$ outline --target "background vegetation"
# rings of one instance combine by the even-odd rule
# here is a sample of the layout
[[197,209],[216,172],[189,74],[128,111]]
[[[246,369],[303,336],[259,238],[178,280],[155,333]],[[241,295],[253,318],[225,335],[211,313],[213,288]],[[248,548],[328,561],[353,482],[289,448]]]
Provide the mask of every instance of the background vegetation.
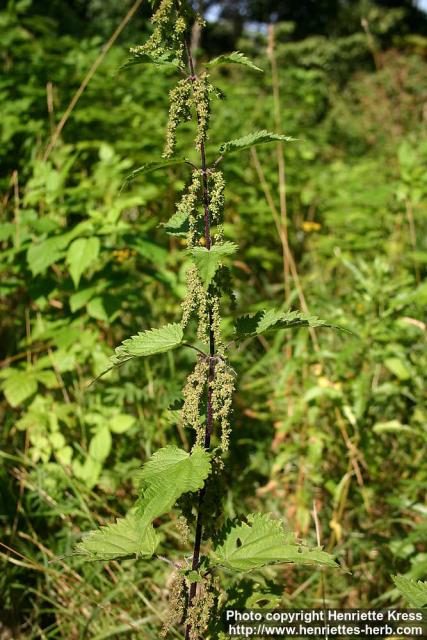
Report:
[[[329,606],[379,606],[401,601],[390,575],[427,578],[426,414],[423,378],[426,369],[427,145],[425,137],[427,80],[425,18],[412,7],[360,2],[332,8],[325,27],[320,9],[309,25],[298,12],[273,15],[267,3],[242,3],[234,14],[224,1],[218,22],[209,24],[197,56],[240,48],[265,70],[262,75],[235,67],[213,70],[216,83],[228,94],[217,106],[211,134],[212,146],[262,127],[299,138],[284,148],[262,147],[227,163],[227,239],[239,241],[240,252],[233,264],[238,312],[257,311],[255,300],[269,301],[270,306],[301,308],[352,330],[354,336],[321,330],[259,340],[242,349],[233,364],[239,376],[225,489],[227,516],[260,510],[286,519],[292,529],[316,545],[315,510],[322,543],[352,573],[273,568],[229,587],[236,604],[264,601],[283,606],[316,606],[324,595]],[[188,434],[176,428],[175,418],[192,355],[175,352],[160,360],[131,363],[88,388],[88,382],[105,368],[114,346],[137,330],[177,320],[184,291],[185,254],[162,228],[185,178],[179,167],[138,179],[120,189],[131,170],[161,155],[171,75],[155,68],[118,70],[127,58],[127,48],[144,40],[148,30],[145,4],[111,47],[74,108],[56,144],[48,146],[65,108],[131,3],[77,2],[8,1],[0,13],[1,194],[0,255],[1,360],[0,509],[2,540],[0,547],[0,638],[141,638],[157,638],[167,607],[168,565],[160,561],[87,564],[67,556],[81,533],[123,513],[135,495],[135,472],[153,451],[169,442],[186,445]],[[190,555],[174,522],[161,525],[164,544]],[[278,20],[273,29],[251,27],[247,21]]]

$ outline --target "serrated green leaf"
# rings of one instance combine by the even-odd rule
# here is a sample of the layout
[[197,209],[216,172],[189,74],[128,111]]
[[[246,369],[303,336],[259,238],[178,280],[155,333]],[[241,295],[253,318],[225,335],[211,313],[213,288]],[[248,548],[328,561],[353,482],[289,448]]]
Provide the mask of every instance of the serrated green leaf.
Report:
[[180,569],[179,572],[181,575],[185,576],[189,583],[204,583],[204,580],[202,576],[197,571],[189,569]]
[[206,66],[210,67],[219,65],[224,64],[240,64],[250,68],[257,71],[263,72],[263,70],[255,65],[251,60],[242,53],[238,51],[236,51],[229,54],[225,54],[221,55],[207,63]]
[[106,560],[134,555],[151,558],[157,545],[157,537],[152,524],[156,518],[171,510],[182,493],[198,491],[203,485],[211,470],[211,461],[209,453],[201,448],[196,448],[190,454],[174,446],[169,446],[156,452],[144,466],[140,474],[142,495],[138,500],[135,508],[124,518],[113,524],[92,532],[76,547],[75,553],[86,556],[90,560]]
[[195,448],[191,454],[172,445],[158,450],[144,466],[140,476],[142,483],[142,495],[137,504],[137,512],[143,523],[148,526],[156,518],[170,510],[181,495],[201,489],[210,472],[211,467],[210,454],[201,448]]
[[256,145],[276,141],[284,141],[288,142],[297,140],[294,138],[269,132],[265,130],[261,130],[249,134],[243,137],[226,142],[221,145],[219,149],[220,153],[224,155],[224,154],[236,151],[242,151]]
[[72,278],[75,288],[77,288],[80,281],[81,276],[87,269],[97,258],[99,254],[100,244],[99,238],[95,237],[89,238],[79,238],[73,241],[69,247],[67,253],[66,262],[69,268],[69,272]]
[[213,563],[235,571],[246,572],[268,565],[279,563],[287,563],[321,565],[337,568],[337,564],[331,555],[318,549],[310,549],[297,543],[292,533],[285,532],[281,523],[272,519],[268,514],[256,514],[248,517],[248,524],[243,523],[232,528],[226,536],[225,540],[221,545],[216,547],[214,552]]
[[398,590],[408,601],[411,606],[418,608],[427,607],[427,582],[417,581],[407,578],[404,576],[391,576]]
[[148,330],[141,332],[127,340],[123,341],[121,345],[115,349],[115,355],[111,359],[113,364],[117,365],[133,357],[142,357],[149,356],[154,354],[166,352],[179,346],[183,340],[183,330],[180,324],[176,323],[167,325],[161,328]]
[[198,269],[200,277],[206,289],[209,286],[213,279],[217,270],[225,256],[235,253],[239,246],[231,242],[223,242],[225,243],[213,245],[210,250],[209,250],[204,247],[193,247],[190,252]]
[[289,329],[303,326],[316,327],[322,326],[327,327],[332,327],[333,325],[327,324],[322,320],[316,317],[303,314],[298,311],[288,311],[284,312],[273,309],[266,311],[260,311],[253,315],[242,316],[236,320],[236,339],[243,339],[282,329]]
[[136,169],[131,172],[126,178],[122,186],[122,190],[133,180],[139,175],[144,175],[170,166],[182,164],[187,161],[183,158],[173,158],[164,160],[147,163]]
[[132,56],[118,69],[121,70],[126,69],[133,66],[143,64],[153,64],[157,66],[161,66],[166,67],[179,69],[180,67],[179,60],[173,57],[173,53],[155,56],[146,53],[140,52],[142,53],[133,53]]
[[280,604],[282,600],[281,595],[263,591],[254,591],[246,600],[244,604],[244,608],[265,609],[269,609],[280,608]]
[[36,373],[32,369],[27,371],[15,371],[8,376],[3,384],[3,389],[6,399],[12,407],[17,407],[23,402],[37,391],[37,384]]
[[168,234],[178,236],[186,236],[188,232],[189,227],[188,223],[188,219],[190,215],[190,210],[184,211],[178,211],[169,218],[167,222],[161,224],[165,229]]
[[135,555],[145,558],[150,558],[154,553],[158,543],[157,535],[152,527],[142,527],[140,520],[135,513],[130,513],[124,518],[118,519],[116,523],[101,527],[100,529],[91,532],[75,547],[75,554],[85,556],[87,560],[111,560],[117,558]]

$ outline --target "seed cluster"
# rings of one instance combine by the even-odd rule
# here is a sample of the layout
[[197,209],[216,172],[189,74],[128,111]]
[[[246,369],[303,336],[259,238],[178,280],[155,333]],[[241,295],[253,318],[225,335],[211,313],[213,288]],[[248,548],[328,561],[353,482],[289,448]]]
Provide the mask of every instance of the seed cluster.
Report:
[[190,184],[188,185],[176,207],[176,211],[168,223],[178,224],[178,226],[188,220],[189,224],[189,231],[187,235],[187,244],[189,247],[194,246],[196,233],[196,221],[201,215],[197,210],[199,199],[199,193],[201,185],[201,170],[195,169],[192,174],[192,178]]
[[194,109],[197,119],[197,131],[195,141],[196,150],[200,150],[203,142],[207,139],[207,135],[210,116],[210,93],[215,92],[215,88],[208,80],[208,74],[203,74],[200,78],[189,77],[180,81],[175,88],[170,91],[170,102],[169,115],[166,133],[166,142],[163,157],[168,158],[172,156],[175,150],[176,144],[176,132],[177,128],[181,122],[191,120],[191,114]]
[[171,577],[169,585],[169,606],[160,636],[164,638],[168,635],[170,628],[175,625],[180,624],[184,617],[186,600],[185,593],[185,586],[186,586],[184,577],[178,572],[174,572]]
[[186,624],[190,626],[190,640],[199,640],[209,623],[211,616],[211,612],[215,606],[216,597],[213,580],[211,576],[207,576],[202,586],[201,585],[192,602],[192,606],[188,608],[187,615]]
[[209,367],[208,362],[206,358],[200,357],[197,362],[193,371],[188,377],[183,390],[184,402],[181,412],[181,417],[184,427],[194,428],[196,434],[196,445],[203,446],[204,438],[204,430],[200,413],[200,404],[207,383]]
[[182,304],[183,313],[181,323],[184,328],[187,324],[192,314],[196,313],[198,320],[197,337],[201,342],[208,343],[208,330],[209,326],[208,309],[208,300],[198,273],[197,267],[193,264],[187,269],[186,276],[187,292]]
[[197,116],[197,133],[195,141],[196,149],[200,150],[202,144],[207,138],[210,115],[210,100],[209,93],[213,91],[214,87],[209,83],[207,74],[204,74],[193,81],[193,86],[192,103],[195,109]]
[[212,386],[212,403],[214,420],[220,425],[221,435],[221,448],[225,453],[229,448],[230,423],[229,419],[232,409],[232,399],[235,388],[235,374],[223,359],[219,359],[215,367],[215,374],[214,379],[211,384]]
[[218,170],[210,170],[209,175],[209,194],[210,196],[209,209],[213,223],[216,224],[215,239],[216,242],[223,242],[224,230],[222,222],[224,206],[224,199],[225,183],[223,173]]
[[157,10],[152,16],[151,21],[154,26],[153,32],[145,44],[130,49],[130,52],[136,56],[143,54],[147,54],[155,59],[160,58],[165,58],[170,59],[172,51],[175,59],[182,63],[184,51],[183,40],[183,36],[186,30],[186,22],[184,17],[178,13],[176,0],[162,0]]
[[209,175],[209,189],[210,199],[209,208],[213,221],[217,221],[221,220],[224,207],[224,197],[225,183],[223,173],[218,170],[210,170]]
[[221,324],[220,307],[220,293],[215,291],[210,294],[208,299],[211,312],[211,326],[214,336],[216,348],[217,353],[222,354],[223,348],[220,322]]
[[189,231],[187,237],[187,246],[190,248],[196,244],[197,240],[197,222],[203,217],[203,213],[197,209],[197,205],[200,191],[202,172],[198,169],[193,171],[192,181],[189,186],[187,194],[183,195],[183,201],[186,196],[191,204],[188,208],[189,216],[188,218],[189,222]]
[[190,539],[190,529],[187,520],[184,515],[180,515],[175,522],[176,528],[180,536],[181,540],[183,544],[187,544]]
[[191,120],[191,105],[192,89],[190,80],[186,78],[178,83],[169,93],[170,101],[169,115],[166,132],[166,138],[165,147],[163,153],[163,157],[170,158],[174,153],[176,145],[176,131],[178,126],[182,121]]

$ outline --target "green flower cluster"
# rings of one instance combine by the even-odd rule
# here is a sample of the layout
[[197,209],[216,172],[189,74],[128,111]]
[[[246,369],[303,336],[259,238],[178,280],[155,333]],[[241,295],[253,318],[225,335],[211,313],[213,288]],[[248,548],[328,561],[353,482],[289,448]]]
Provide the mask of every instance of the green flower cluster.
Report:
[[157,10],[152,17],[151,21],[154,26],[153,32],[145,44],[130,49],[131,53],[137,56],[142,54],[146,54],[154,59],[169,59],[173,56],[175,61],[183,65],[184,49],[183,41],[185,32],[187,28],[185,17],[180,12],[183,8],[179,0],[162,0]]

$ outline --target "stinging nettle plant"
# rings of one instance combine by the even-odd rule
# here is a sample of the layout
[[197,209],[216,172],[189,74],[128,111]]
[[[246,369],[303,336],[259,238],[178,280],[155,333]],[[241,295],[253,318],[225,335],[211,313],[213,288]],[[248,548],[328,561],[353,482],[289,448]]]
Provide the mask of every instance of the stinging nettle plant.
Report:
[[[187,272],[187,293],[182,305],[182,321],[141,332],[124,341],[115,351],[111,368],[117,367],[134,358],[151,356],[182,347],[195,349],[197,359],[183,389],[183,404],[179,415],[182,426],[193,431],[193,445],[190,452],[171,445],[157,451],[144,465],[140,475],[141,486],[138,500],[126,516],[85,536],[74,551],[88,560],[106,561],[134,556],[147,559],[154,558],[159,545],[159,536],[153,523],[177,505],[181,507],[182,515],[178,521],[183,540],[193,539],[191,559],[171,563],[174,572],[170,582],[170,605],[163,631],[164,636],[172,626],[183,625],[186,640],[196,640],[203,635],[224,601],[219,578],[221,570],[244,573],[275,563],[287,563],[337,566],[332,556],[318,548],[310,549],[297,541],[294,535],[286,531],[282,523],[265,514],[251,514],[245,521],[228,523],[225,528],[218,529],[218,516],[221,512],[220,481],[230,437],[232,401],[236,375],[229,363],[229,352],[243,341],[278,330],[304,326],[329,326],[317,318],[294,311],[268,310],[236,319],[231,343],[225,344],[221,330],[221,307],[224,300],[233,301],[228,257],[236,252],[237,245],[224,239],[223,219],[225,182],[219,165],[230,153],[243,151],[257,144],[293,139],[263,130],[223,143],[212,163],[207,160],[207,145],[212,98],[221,97],[221,92],[211,83],[207,69],[218,64],[241,64],[253,70],[261,70],[240,52],[221,56],[204,65],[204,70],[196,74],[189,42],[193,22],[203,20],[182,0],[154,1],[153,32],[146,44],[131,49],[132,59],[124,66],[145,63],[174,67],[184,76],[170,93],[170,108],[163,159],[135,170],[128,179],[181,162],[192,167],[191,177],[174,213],[163,227],[170,235],[185,236],[192,263]],[[195,144],[200,160],[198,166],[175,156],[177,129],[183,121],[195,121]],[[195,336],[187,336],[193,323],[189,320],[196,320]]]

